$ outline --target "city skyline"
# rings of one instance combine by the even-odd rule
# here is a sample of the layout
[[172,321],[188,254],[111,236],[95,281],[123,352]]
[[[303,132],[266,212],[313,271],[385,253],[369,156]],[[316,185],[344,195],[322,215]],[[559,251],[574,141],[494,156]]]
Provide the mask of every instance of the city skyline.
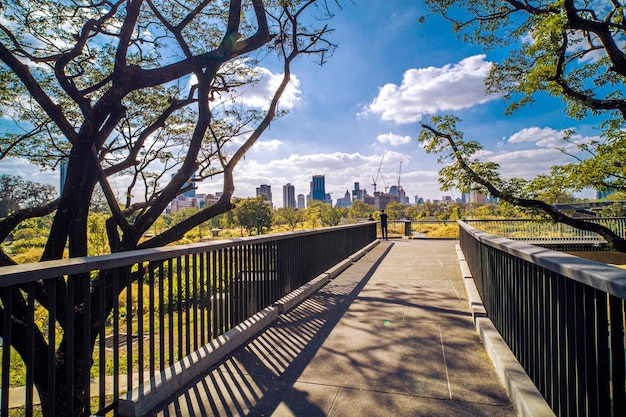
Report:
[[[430,13],[422,3],[411,0],[394,0],[387,2],[344,2],[328,25],[334,29],[332,40],[339,47],[325,65],[320,66],[305,58],[296,61],[292,69],[292,82],[281,100],[281,108],[289,113],[275,121],[235,169],[235,197],[252,197],[260,184],[279,186],[290,183],[305,195],[312,175],[323,172],[326,176],[325,190],[336,200],[356,181],[372,195],[374,181],[381,187],[397,184],[398,178],[411,199],[416,195],[432,200],[448,195],[455,199],[461,197],[458,191],[439,191],[438,172],[442,167],[435,156],[426,154],[417,141],[421,123],[428,115],[453,113],[462,119],[460,126],[468,139],[478,140],[485,148],[479,155],[481,160],[497,162],[504,176],[527,178],[549,171],[550,166],[571,161],[570,157],[558,149],[566,146],[561,139],[564,131],[573,127],[572,146],[597,135],[597,120],[575,121],[566,117],[560,100],[538,95],[535,103],[509,116],[503,114],[507,104],[501,97],[486,95],[483,81],[493,63],[502,61],[506,56],[505,50],[484,51],[478,46],[462,42],[452,31],[450,23],[437,16],[431,16],[421,25],[419,18]],[[282,64],[270,54],[259,60],[263,78],[242,96],[251,104],[265,104],[282,73]],[[59,171],[42,171],[20,158],[0,160],[0,173],[17,175],[29,180],[59,186]],[[198,183],[197,193],[213,193],[221,191],[221,177]],[[273,202],[278,208],[283,206],[283,194],[276,191]],[[125,195],[124,181],[113,184],[120,197]]]

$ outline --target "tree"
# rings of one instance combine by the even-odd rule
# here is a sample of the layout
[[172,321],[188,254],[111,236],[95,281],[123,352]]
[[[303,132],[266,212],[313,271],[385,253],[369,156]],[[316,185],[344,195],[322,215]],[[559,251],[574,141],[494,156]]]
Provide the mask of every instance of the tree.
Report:
[[423,143],[426,152],[440,154],[439,161],[448,164],[439,171],[439,181],[444,192],[455,188],[465,193],[472,191],[490,195],[508,203],[521,207],[539,210],[549,216],[553,221],[563,223],[576,228],[594,232],[602,236],[617,250],[621,252],[626,252],[626,240],[604,226],[568,216],[545,201],[535,198],[537,192],[531,182],[516,178],[510,179],[503,179],[497,171],[498,165],[492,162],[482,162],[474,157],[483,148],[477,141],[464,141],[463,133],[456,128],[456,124],[460,119],[449,116],[433,116],[430,124],[423,124],[418,140]]
[[352,203],[348,211],[348,216],[351,220],[360,219],[366,219],[371,217],[376,210],[375,206],[366,203],[360,200],[356,200],[352,202]]
[[346,217],[349,209],[341,208],[334,208],[330,205],[322,201],[316,200],[310,200],[309,205],[306,210],[310,221],[313,225],[317,224],[318,219],[323,227],[335,226],[339,224],[342,217]]
[[0,219],[4,218],[13,213],[21,209],[25,209],[48,203],[56,199],[57,192],[54,186],[46,184],[41,184],[25,180],[18,176],[12,175],[0,174]]
[[283,207],[276,210],[276,215],[279,220],[289,226],[291,231],[295,230],[298,225],[303,223],[305,219],[305,212],[304,210],[292,207]]
[[[458,181],[471,189],[468,180],[472,177],[475,184],[481,179],[485,188],[492,188],[507,200],[544,211],[555,221],[561,221],[580,228],[596,231],[612,242],[616,248],[625,248],[623,243],[589,223],[576,221],[552,210],[536,191],[548,185],[550,196],[558,198],[563,191],[570,193],[589,187],[603,190],[620,190],[626,187],[626,166],[623,162],[626,139],[624,124],[626,113],[626,102],[623,91],[626,74],[626,57],[623,53],[621,43],[626,33],[626,24],[623,2],[580,2],[569,0],[557,2],[502,0],[491,2],[472,0],[465,2],[452,2],[445,0],[426,0],[427,4],[433,12],[451,21],[454,29],[467,41],[481,45],[487,49],[509,50],[509,56],[501,62],[494,64],[486,81],[487,92],[501,94],[509,103],[506,113],[511,113],[523,106],[531,104],[538,94],[548,94],[563,100],[566,114],[577,120],[592,118],[597,121],[600,132],[599,138],[575,144],[572,131],[565,132],[564,143],[576,145],[576,154],[563,147],[562,151],[572,156],[572,163],[562,166],[553,167],[550,176],[540,176],[532,181],[510,179],[506,181],[495,174],[496,165],[472,163],[467,156],[475,154],[477,143],[462,141],[454,120],[428,122],[423,125],[423,141],[431,141],[432,152],[441,144],[440,140],[457,143],[458,147],[452,156],[457,159],[456,168],[449,168],[442,173],[450,182],[452,171],[457,168],[469,168],[465,178]],[[531,204],[530,199],[545,204]]]
[[236,199],[234,202],[235,207],[232,211],[234,224],[242,228],[242,237],[244,228],[250,236],[255,229],[258,235],[262,235],[264,229],[270,229],[272,225],[273,215],[272,209],[268,203],[268,198],[264,193],[254,198]]
[[406,207],[404,204],[396,202],[391,202],[386,205],[385,210],[388,216],[388,220],[399,220],[404,217],[404,214]]
[[[335,47],[327,39],[330,29],[305,25],[305,11],[330,12],[325,1],[223,1],[112,0],[107,2],[41,1],[35,2],[4,2],[0,10],[0,114],[15,121],[15,127],[0,138],[0,158],[21,157],[46,169],[62,168],[67,173],[61,196],[54,201],[21,208],[0,221],[0,240],[4,240],[22,221],[55,213],[41,260],[62,259],[66,246],[70,257],[86,256],[89,248],[89,208],[97,185],[104,193],[111,214],[106,223],[107,239],[111,253],[165,245],[180,239],[188,230],[231,209],[235,167],[280,112],[279,100],[291,77],[291,64],[299,55],[316,55],[322,64]],[[90,344],[78,343],[75,346],[75,375],[66,375],[65,354],[67,343],[64,332],[55,356],[57,390],[63,393],[68,387],[67,381],[75,380],[74,415],[90,415],[86,387],[79,384],[90,362],[96,336],[102,324],[85,316],[92,312],[84,308],[87,305],[105,309],[89,317],[105,316],[111,311],[115,294],[113,288],[123,288],[126,282],[116,284],[102,276],[94,276],[85,291],[76,291],[75,312],[72,324],[62,317],[56,317],[60,329],[79,328],[75,341],[83,339],[81,323],[90,322]],[[224,181],[221,200],[144,241],[141,240],[174,197],[193,186],[192,174],[196,181],[215,176]],[[245,85],[258,80],[260,73],[252,53],[265,50],[256,57],[275,52],[283,62],[283,76],[268,107],[263,110],[247,107],[242,99],[245,97]],[[65,393],[56,402],[56,409],[50,409],[47,390],[48,368],[37,366],[32,377],[42,401],[43,415],[68,415]],[[25,289],[13,292],[13,306],[31,296],[43,307],[48,307],[47,286],[40,282],[31,294]],[[27,312],[15,307],[11,321],[12,334],[22,334]],[[43,359],[48,348],[43,333],[35,336],[35,357]],[[69,283],[60,278],[56,284],[58,302],[63,304]],[[12,338],[12,347],[24,357],[28,347],[24,338]],[[122,175],[127,186],[121,199],[115,193],[115,179]],[[106,284],[107,303],[101,306],[94,298]],[[9,254],[0,251],[0,266],[16,264]]]

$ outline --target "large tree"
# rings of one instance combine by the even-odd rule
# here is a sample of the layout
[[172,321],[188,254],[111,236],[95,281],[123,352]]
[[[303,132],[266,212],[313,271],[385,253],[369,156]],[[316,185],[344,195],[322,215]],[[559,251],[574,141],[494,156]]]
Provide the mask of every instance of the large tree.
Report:
[[[453,2],[445,0],[426,0],[427,4],[434,13],[441,15],[452,22],[453,27],[466,41],[476,43],[488,50],[497,48],[508,52],[508,58],[493,65],[486,83],[488,92],[502,95],[509,103],[507,113],[514,112],[522,106],[532,104],[538,95],[547,94],[562,99],[566,113],[576,120],[590,118],[597,123],[600,134],[598,138],[577,144],[577,151],[573,153],[563,150],[572,156],[572,163],[554,168],[549,176],[540,176],[529,182],[511,178],[504,184],[498,176],[496,164],[472,165],[468,157],[477,152],[476,143],[469,141],[465,142],[454,118],[438,119],[423,124],[422,139],[433,152],[446,142],[457,162],[443,172],[449,182],[456,175],[460,186],[468,177],[473,177],[479,188],[505,199],[544,210],[556,221],[562,221],[581,228],[601,232],[621,250],[626,249],[625,243],[587,222],[578,221],[551,210],[549,204],[545,204],[545,195],[555,196],[562,191],[576,191],[589,187],[602,190],[621,190],[626,187],[625,136],[626,99],[624,95],[624,83],[626,79],[626,59],[622,45],[626,34],[626,22],[623,1],[522,1],[514,0]],[[572,140],[572,132],[568,131],[563,139],[567,142]]]
[[[0,158],[19,157],[45,168],[62,168],[67,173],[61,197],[52,202],[17,210],[0,222],[0,240],[4,240],[18,224],[26,219],[55,213],[42,260],[61,259],[67,246],[70,258],[87,255],[90,205],[97,185],[103,190],[111,215],[107,222],[107,238],[112,252],[160,246],[174,242],[195,226],[231,209],[234,186],[233,170],[280,111],[278,101],[290,82],[292,61],[301,54],[315,54],[322,63],[334,48],[327,38],[329,29],[303,12],[314,9],[310,16],[329,16],[326,0],[215,0],[171,1],[167,0],[55,1],[3,1],[0,10],[0,116],[15,121],[0,138]],[[175,197],[204,178],[216,176],[224,181],[221,200],[141,243],[140,239]],[[283,60],[283,77],[268,107],[262,110],[245,107],[245,86],[261,78],[254,57],[276,55]],[[67,380],[75,379],[75,415],[90,414],[79,377],[91,363],[91,351],[82,351],[84,343],[75,345],[75,375],[65,375],[65,349],[68,342],[64,335],[56,354],[57,392],[63,392]],[[108,280],[95,277],[85,291],[76,291],[73,324],[60,314],[56,318],[59,328],[79,329],[74,340],[80,340],[84,315],[101,316],[99,303],[91,299]],[[47,286],[42,282],[33,289],[12,292],[12,335],[22,334],[27,312],[27,297],[34,297],[41,306],[48,307]],[[47,365],[34,369],[34,380],[46,415],[67,415],[66,404],[59,399],[56,411],[48,408]],[[64,306],[69,286],[64,279],[56,283],[56,302]],[[35,338],[35,358],[45,358],[46,340],[40,333]],[[23,356],[28,348],[26,338],[12,337],[12,346]],[[101,324],[91,318],[91,350]],[[0,253],[0,266],[16,263],[5,253]],[[114,296],[110,296],[104,309],[111,311]],[[124,184],[123,199],[115,193]],[[111,288],[124,288],[123,282]]]
[[15,175],[3,174],[0,177],[0,219],[4,218],[13,213],[19,210],[38,206],[52,201],[56,198],[57,192],[56,188],[48,184],[42,184],[27,180]]

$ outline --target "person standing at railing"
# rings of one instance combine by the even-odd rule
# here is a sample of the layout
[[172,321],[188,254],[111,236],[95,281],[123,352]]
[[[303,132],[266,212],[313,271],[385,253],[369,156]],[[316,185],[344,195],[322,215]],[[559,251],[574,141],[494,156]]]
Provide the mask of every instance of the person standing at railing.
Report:
[[379,213],[382,236],[383,239],[388,240],[388,233],[387,218],[387,214],[383,211],[385,210],[381,210],[380,215]]

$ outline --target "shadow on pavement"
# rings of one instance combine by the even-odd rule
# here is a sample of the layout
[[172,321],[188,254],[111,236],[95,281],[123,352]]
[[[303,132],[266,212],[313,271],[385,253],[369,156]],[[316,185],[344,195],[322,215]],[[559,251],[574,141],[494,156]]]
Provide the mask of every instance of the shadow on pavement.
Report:
[[[320,348],[393,247],[392,242],[387,247],[378,246],[365,256],[375,260],[366,271],[355,270],[358,264],[361,269],[364,264],[363,259],[351,266],[348,270],[290,311],[283,315],[271,326],[234,352],[219,365],[210,369],[194,382],[180,389],[174,398],[167,398],[148,415],[163,416],[255,416],[288,415],[315,417],[327,416],[339,389],[330,385],[301,383],[298,379],[318,352]],[[306,384],[306,390],[302,390],[302,384]]]

